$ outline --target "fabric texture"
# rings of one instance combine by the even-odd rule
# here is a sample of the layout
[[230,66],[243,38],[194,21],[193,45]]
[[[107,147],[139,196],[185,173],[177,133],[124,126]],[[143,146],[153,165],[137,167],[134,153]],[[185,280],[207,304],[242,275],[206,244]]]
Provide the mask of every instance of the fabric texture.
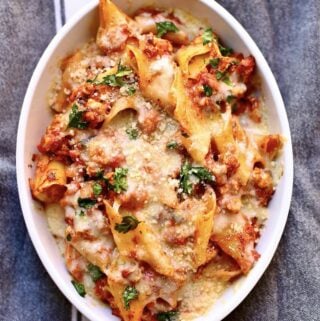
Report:
[[16,136],[19,116],[25,92],[33,71],[42,53],[54,35],[55,29],[53,2],[42,0],[29,1],[23,0],[0,0],[0,7],[0,120],[1,124],[0,129],[0,238],[0,321],[38,321],[43,320],[59,321],[70,320],[71,306],[57,288],[43,267],[34,249],[26,230],[19,203],[16,183],[15,158]]
[[[243,303],[224,320],[229,321],[276,320],[283,321],[320,321],[320,208],[319,204],[320,194],[319,156],[320,146],[320,124],[318,115],[320,96],[320,22],[320,0],[283,0],[279,1],[265,0],[220,0],[219,2],[239,20],[256,42],[268,61],[276,77],[285,102],[292,134],[295,166],[295,177],[292,203],[285,231],[276,254],[269,267],[255,288]],[[43,51],[55,33],[53,0],[1,0],[0,5],[0,107],[1,114],[0,139],[0,277],[0,321],[68,321],[71,317],[71,306],[54,284],[43,267],[34,250],[26,230],[18,200],[15,169],[15,158],[16,136],[19,115],[25,92],[34,68]]]

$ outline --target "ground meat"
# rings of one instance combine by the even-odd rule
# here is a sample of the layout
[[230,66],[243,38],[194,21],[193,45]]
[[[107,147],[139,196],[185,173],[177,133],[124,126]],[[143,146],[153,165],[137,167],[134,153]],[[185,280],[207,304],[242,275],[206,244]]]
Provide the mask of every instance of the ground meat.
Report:
[[258,123],[261,122],[261,111],[259,107],[259,100],[255,97],[252,96],[248,97],[243,97],[232,103],[232,110],[233,114],[238,115],[242,114],[246,112],[250,118],[254,121]]
[[80,255],[78,251],[77,251],[69,244],[67,244],[65,249],[65,253],[66,265],[69,271],[73,277],[76,281],[81,282],[83,278],[84,272],[84,267],[86,266],[85,261],[85,259]]
[[260,205],[265,206],[267,206],[274,192],[273,180],[270,171],[255,167],[252,173],[252,179],[253,183],[256,193],[256,195],[259,201]]
[[143,207],[148,198],[148,196],[147,192],[143,191],[139,192],[134,191],[132,192],[126,193],[122,195],[119,196],[122,206],[122,208],[129,210],[133,210],[131,211],[137,210]]
[[119,153],[119,154],[113,157],[108,160],[107,166],[111,166],[109,167],[114,168],[121,167],[121,163],[122,165],[125,161],[125,157],[124,155]]
[[260,106],[259,101],[256,97],[248,97],[248,101],[250,102],[248,105],[248,114],[251,119],[257,123],[260,123],[262,118]]
[[150,134],[156,130],[160,121],[160,114],[155,110],[150,110],[143,118],[139,119],[139,126],[143,133],[148,134]]
[[213,91],[213,93],[218,92],[219,88],[219,84],[216,78],[216,76],[210,73],[205,70],[198,75],[196,79],[189,79],[187,83],[188,92],[190,97],[195,105],[200,109],[207,108],[211,110],[216,111],[217,107],[213,99],[214,95],[209,97],[206,96],[204,92],[204,85],[208,85]]
[[[105,118],[105,114],[103,112],[102,114],[100,110],[89,110],[84,113],[84,118],[83,116],[84,121],[88,122],[89,123],[89,127],[94,129],[99,127],[101,125]],[[103,109],[106,110],[106,108]]]
[[255,60],[253,56],[249,56],[243,59],[242,59],[239,65],[237,65],[236,71],[241,77],[244,83],[248,83],[250,80],[254,72],[255,68]]
[[228,151],[225,153],[220,155],[219,158],[219,159],[222,163],[226,165],[227,169],[227,176],[228,178],[235,174],[240,165],[240,164],[234,152],[230,151]]
[[38,150],[42,153],[56,153],[59,151],[65,151],[67,155],[69,150],[67,146],[67,141],[68,139],[64,131],[64,127],[63,116],[59,114],[60,115],[55,115],[52,122],[48,127],[46,131],[46,132],[41,139],[40,143],[38,146]]
[[104,277],[96,281],[94,290],[95,294],[99,299],[108,304],[109,304],[112,310],[112,314],[116,316],[121,317],[120,312],[116,305],[114,298],[110,292],[108,290],[108,281],[107,277]]
[[262,152],[268,155],[268,157],[272,160],[276,157],[279,151],[282,147],[283,146],[283,142],[281,136],[279,135],[265,135],[260,142],[259,147]]
[[163,56],[161,55],[172,53],[173,49],[173,48],[170,42],[164,39],[158,38],[151,35],[146,35],[144,39],[140,41],[139,46],[143,51],[146,56],[150,59],[154,58],[158,56]]

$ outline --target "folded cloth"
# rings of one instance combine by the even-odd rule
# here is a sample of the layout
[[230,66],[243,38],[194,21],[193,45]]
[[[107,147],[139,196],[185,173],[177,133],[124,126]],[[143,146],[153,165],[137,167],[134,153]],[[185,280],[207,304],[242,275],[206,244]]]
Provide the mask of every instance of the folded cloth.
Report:
[[[316,0],[285,0],[279,1],[257,0],[222,0],[218,1],[241,22],[255,40],[267,59],[278,81],[286,106],[293,138],[295,161],[295,178],[293,199],[285,232],[273,261],[263,277],[249,296],[226,320],[249,321],[256,320],[309,321],[320,320],[320,222],[319,218],[320,180],[319,174],[320,128],[318,113],[320,78],[320,2]],[[0,140],[0,257],[0,321],[36,321],[40,320],[65,321],[71,320],[71,306],[53,283],[44,269],[35,252],[26,231],[18,201],[15,172],[15,156],[16,132],[20,110],[29,79],[40,56],[54,34],[56,25],[54,11],[54,1],[46,0],[5,0],[0,3],[0,109],[1,113]],[[61,3],[70,10],[70,3],[77,3],[73,0],[56,0],[55,4]]]

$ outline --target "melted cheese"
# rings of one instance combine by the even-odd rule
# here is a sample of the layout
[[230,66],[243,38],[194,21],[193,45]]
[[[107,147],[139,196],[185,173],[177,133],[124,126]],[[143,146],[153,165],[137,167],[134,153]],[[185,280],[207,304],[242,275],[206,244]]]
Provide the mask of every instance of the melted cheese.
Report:
[[[62,176],[60,184],[66,191],[60,203],[46,204],[48,225],[64,253],[68,269],[74,278],[84,284],[88,293],[95,296],[95,285],[88,271],[88,263],[97,265],[106,276],[106,296],[113,296],[112,303],[125,321],[148,321],[160,311],[179,310],[181,320],[189,320],[203,314],[229,284],[231,278],[249,271],[258,255],[255,251],[256,236],[267,217],[267,208],[260,205],[252,172],[256,163],[261,163],[273,176],[262,172],[259,189],[270,181],[275,185],[281,174],[281,165],[275,160],[266,159],[259,151],[259,136],[269,134],[264,113],[260,125],[252,121],[246,112],[239,116],[232,112],[227,97],[231,96],[247,98],[247,87],[235,65],[228,75],[230,82],[214,78],[215,69],[208,66],[210,59],[217,58],[228,65],[233,58],[221,56],[217,41],[204,45],[201,34],[207,25],[178,9],[161,12],[143,12],[134,19],[129,18],[109,0],[100,0],[100,24],[96,43],[91,42],[64,60],[60,76],[50,97],[50,106],[60,113],[55,116],[40,144],[48,163],[42,165],[31,185],[34,195],[44,202],[53,201],[48,192],[36,193],[35,182],[53,181]],[[215,183],[201,185],[197,177],[191,173],[190,183],[200,190],[191,195],[183,194],[180,184],[181,167],[187,159],[194,166],[203,165],[215,175]],[[160,39],[146,32],[156,33],[156,22],[173,21],[180,28],[178,33],[170,32]],[[112,189],[115,168],[126,168],[125,187],[119,192]],[[78,105],[83,128],[69,128],[71,107],[74,103]],[[117,226],[121,224],[124,216],[134,216],[139,222],[135,228],[122,233]],[[135,287],[139,294],[126,309],[123,299],[123,293],[128,285]],[[202,81],[211,81],[213,92],[209,98],[204,94]],[[79,198],[93,200],[95,204],[83,208],[79,207]],[[50,172],[49,162],[60,165],[59,177]],[[92,186],[97,183],[102,184],[102,194],[95,195]],[[167,143],[177,141],[178,149],[168,149]],[[137,133],[137,138],[129,134],[132,129]],[[130,67],[129,75],[119,76],[123,70],[125,75]],[[96,176],[102,169],[104,178]]]

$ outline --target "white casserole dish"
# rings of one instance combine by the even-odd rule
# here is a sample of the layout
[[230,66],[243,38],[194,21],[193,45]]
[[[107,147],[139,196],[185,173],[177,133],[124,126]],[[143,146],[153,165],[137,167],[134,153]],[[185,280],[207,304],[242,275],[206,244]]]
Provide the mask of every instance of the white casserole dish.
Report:
[[[79,47],[96,34],[98,19],[98,1],[92,1],[69,21],[54,38],[42,56],[34,72],[25,97],[20,117],[17,141],[17,176],[20,200],[25,221],[31,238],[41,260],[50,275],[59,288],[70,301],[87,317],[92,321],[115,320],[120,320],[111,314],[111,310],[106,306],[100,304],[89,297],[83,298],[79,296],[70,282],[71,278],[53,237],[47,227],[46,217],[39,204],[32,199],[28,181],[33,172],[31,156],[36,152],[36,147],[51,118],[51,114],[47,104],[47,92],[54,72],[57,68],[59,60]],[[246,54],[252,54],[256,60],[258,72],[262,81],[262,89],[268,109],[269,123],[271,132],[280,133],[287,138],[282,157],[282,161],[284,165],[284,174],[280,181],[275,194],[269,206],[269,218],[258,245],[257,249],[261,257],[247,276],[241,278],[232,285],[206,314],[197,320],[208,321],[220,320],[230,313],[250,292],[264,272],[271,261],[280,239],[286,222],[290,204],[293,181],[293,159],[290,132],[286,113],[280,92],[270,68],[255,43],[241,25],[224,9],[214,1],[208,0],[177,0],[173,3],[169,0],[156,0],[152,1],[140,0],[131,1],[119,0],[114,2],[127,12],[131,13],[141,6],[150,5],[165,7],[176,7],[186,10],[196,17],[207,20],[225,43],[237,51]]]

